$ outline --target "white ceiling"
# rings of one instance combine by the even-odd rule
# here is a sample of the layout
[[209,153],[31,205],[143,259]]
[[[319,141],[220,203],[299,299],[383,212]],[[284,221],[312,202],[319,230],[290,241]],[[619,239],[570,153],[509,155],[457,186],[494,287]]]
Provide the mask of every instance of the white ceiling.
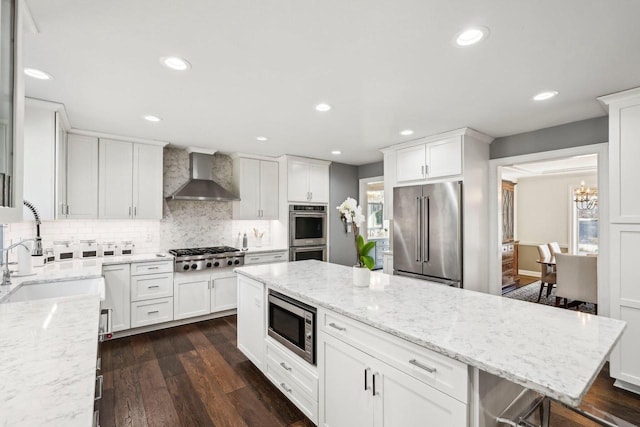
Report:
[[[135,0],[27,0],[40,33],[25,34],[24,66],[42,69],[55,77],[52,81],[27,80],[26,95],[65,104],[73,128],[168,141],[176,145],[211,147],[227,153],[239,151],[266,155],[295,154],[361,165],[381,159],[379,148],[404,141],[467,126],[498,137],[604,115],[595,97],[640,85],[639,0],[549,0],[527,1],[499,0]],[[489,27],[490,37],[475,47],[453,48],[453,35],[471,24]],[[191,62],[193,68],[183,74],[161,67],[159,56],[178,55]],[[543,90],[559,90],[559,96],[546,102],[533,102],[530,97]],[[329,113],[319,113],[312,107],[322,101],[335,107]],[[159,124],[147,123],[140,116],[150,113],[164,118]],[[397,133],[408,127],[416,134],[404,138]],[[270,138],[265,144],[254,140],[260,134]],[[342,150],[342,156],[331,156],[330,150]]]
[[514,182],[521,178],[547,175],[570,174],[593,172],[597,172],[598,154],[591,154],[537,162],[524,163],[508,166],[502,168],[502,179],[506,179]]

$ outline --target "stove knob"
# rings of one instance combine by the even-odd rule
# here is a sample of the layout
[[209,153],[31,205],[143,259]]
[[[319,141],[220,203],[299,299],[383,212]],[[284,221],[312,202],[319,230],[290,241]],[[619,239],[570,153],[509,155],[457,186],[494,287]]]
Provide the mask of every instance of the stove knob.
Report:
[[228,262],[227,260],[227,265],[230,266],[234,263],[232,262],[234,261],[230,260]]
[[212,267],[212,263],[211,262],[207,262],[206,265],[207,269],[208,268]]
[[195,263],[191,265],[191,269],[193,270],[197,269],[197,263],[196,265]]
[[183,267],[183,270],[189,270],[190,267],[188,267],[190,266],[185,264]]
[[235,260],[234,263],[236,265],[237,265],[241,262],[239,260]]
[[214,264],[214,267],[219,267],[220,264],[217,260]]

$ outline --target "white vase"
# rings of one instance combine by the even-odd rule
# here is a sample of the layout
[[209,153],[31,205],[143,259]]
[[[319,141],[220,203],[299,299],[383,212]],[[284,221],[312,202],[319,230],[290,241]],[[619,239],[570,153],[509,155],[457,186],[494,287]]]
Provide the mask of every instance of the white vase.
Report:
[[354,286],[359,287],[368,287],[370,282],[370,270],[365,267],[353,266],[353,280]]

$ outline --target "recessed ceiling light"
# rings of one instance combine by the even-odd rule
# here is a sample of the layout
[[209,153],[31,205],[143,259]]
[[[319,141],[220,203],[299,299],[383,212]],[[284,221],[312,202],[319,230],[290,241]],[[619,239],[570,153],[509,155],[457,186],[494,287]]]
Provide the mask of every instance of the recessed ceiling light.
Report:
[[144,115],[143,118],[148,121],[156,123],[161,121],[162,119],[159,117],[152,115]]
[[472,45],[477,43],[488,36],[489,32],[488,28],[484,27],[477,26],[466,29],[456,35],[455,40],[455,44],[460,47],[464,47]]
[[263,136],[259,136],[255,138],[259,141],[262,141],[263,142],[268,140],[268,138]]
[[328,104],[324,103],[321,103],[317,105],[316,104],[315,108],[317,111],[324,112],[331,110],[332,107]]
[[31,68],[25,68],[24,71],[25,74],[30,77],[42,80],[49,80],[53,78],[51,75],[43,71],[37,69]]
[[405,129],[400,132],[401,135],[406,136],[412,135],[414,132],[413,130],[409,129]]
[[558,93],[557,91],[547,91],[539,93],[533,97],[533,100],[540,101],[549,99],[554,97],[559,94]]
[[168,68],[179,71],[184,71],[191,68],[191,64],[184,59],[178,57],[170,56],[168,57],[161,57],[160,60],[161,63]]
[[340,155],[341,153],[342,152],[338,150],[335,150],[331,151],[331,154],[336,155]]

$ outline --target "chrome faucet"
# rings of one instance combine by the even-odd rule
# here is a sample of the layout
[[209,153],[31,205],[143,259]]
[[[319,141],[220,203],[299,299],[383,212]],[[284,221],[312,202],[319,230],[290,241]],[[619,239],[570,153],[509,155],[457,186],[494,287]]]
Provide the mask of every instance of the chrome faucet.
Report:
[[29,251],[29,247],[24,244],[30,241],[34,241],[37,239],[26,239],[11,245],[9,247],[0,249],[3,251],[4,259],[4,265],[2,279],[0,286],[6,286],[11,284],[11,279],[10,275],[11,271],[9,269],[8,255],[10,250],[18,246],[22,246]]

